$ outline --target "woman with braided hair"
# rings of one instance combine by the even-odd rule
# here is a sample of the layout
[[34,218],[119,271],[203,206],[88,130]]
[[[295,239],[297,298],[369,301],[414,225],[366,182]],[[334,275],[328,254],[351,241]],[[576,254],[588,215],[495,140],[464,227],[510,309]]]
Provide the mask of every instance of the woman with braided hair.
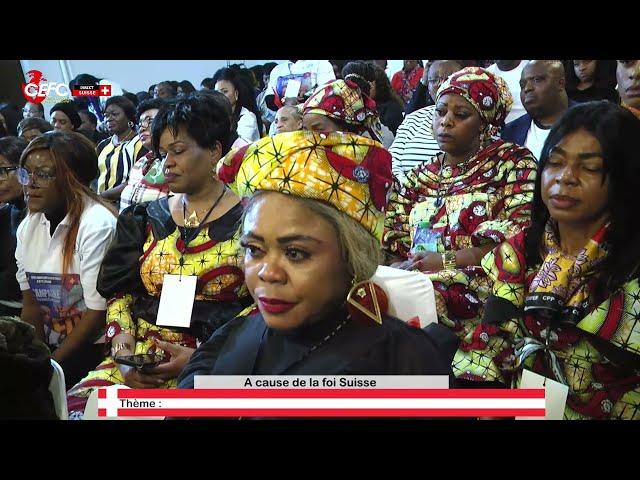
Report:
[[399,97],[391,87],[390,81],[383,70],[372,63],[361,61],[354,61],[346,64],[342,71],[343,78],[347,80],[351,80],[358,84],[363,93],[371,97],[376,103],[376,109],[379,115],[382,126],[390,131],[385,135],[394,137],[398,127],[402,123],[403,117],[403,104]]

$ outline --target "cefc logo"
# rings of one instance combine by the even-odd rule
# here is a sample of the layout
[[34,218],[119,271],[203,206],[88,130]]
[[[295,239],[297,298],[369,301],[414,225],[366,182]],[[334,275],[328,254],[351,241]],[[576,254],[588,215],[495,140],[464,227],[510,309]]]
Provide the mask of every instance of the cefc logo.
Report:
[[58,97],[67,97],[71,94],[69,88],[66,84],[57,82],[48,82],[41,72],[37,70],[32,70],[26,73],[29,80],[27,84],[22,83],[22,91],[25,101],[38,104],[43,102],[49,94],[53,92]]
[[56,97],[63,98],[83,96],[111,96],[111,85],[102,85],[98,86],[92,85],[74,85],[74,88],[71,92],[67,84],[56,82],[48,82],[41,72],[37,70],[31,70],[27,74],[30,83],[22,84],[22,92],[26,101],[32,103],[42,103],[52,91]]

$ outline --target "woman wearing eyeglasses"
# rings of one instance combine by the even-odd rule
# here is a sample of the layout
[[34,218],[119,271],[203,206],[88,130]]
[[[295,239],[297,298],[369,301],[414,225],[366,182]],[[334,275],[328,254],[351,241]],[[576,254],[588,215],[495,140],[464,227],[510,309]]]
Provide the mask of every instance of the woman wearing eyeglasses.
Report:
[[19,316],[22,305],[22,295],[15,277],[16,271],[16,264],[14,256],[16,244],[16,229],[26,214],[26,205],[17,176],[17,171],[21,154],[29,143],[22,138],[6,137],[0,139],[0,206],[0,231],[0,278],[0,315]]
[[160,108],[164,105],[165,101],[160,98],[156,98],[143,101],[138,105],[136,113],[138,121],[138,135],[142,144],[149,152],[135,163],[131,169],[127,183],[120,196],[120,212],[132,205],[157,200],[169,194],[169,187],[163,172],[163,160],[152,151],[151,125]]
[[22,320],[33,325],[39,338],[45,341],[53,353],[51,357],[61,364],[64,371],[67,388],[75,383],[100,362],[103,356],[106,301],[97,291],[96,282],[104,254],[115,233],[116,221],[115,212],[89,188],[89,183],[97,174],[97,157],[92,143],[82,135],[71,132],[52,132],[33,139],[21,155],[17,178],[24,187],[29,214],[18,228],[15,257],[17,265],[16,277],[23,295]]
[[44,119],[44,106],[40,103],[37,104],[29,102],[26,102],[24,106],[22,111],[23,115],[23,119],[30,118],[39,118]]

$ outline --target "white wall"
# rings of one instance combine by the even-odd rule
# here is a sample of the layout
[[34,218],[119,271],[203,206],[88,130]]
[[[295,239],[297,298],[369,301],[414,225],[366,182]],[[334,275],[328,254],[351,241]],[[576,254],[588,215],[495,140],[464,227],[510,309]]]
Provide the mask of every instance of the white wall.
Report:
[[[106,78],[114,81],[126,90],[134,93],[147,90],[149,86],[164,80],[189,80],[197,89],[204,77],[212,77],[216,70],[233,63],[243,63],[248,67],[269,62],[279,63],[286,60],[21,60],[24,73],[32,69],[41,70],[49,81],[67,82],[78,74],[83,73],[89,73],[99,78]],[[388,60],[387,74],[390,78],[394,73],[402,69],[403,60]]]
[[[210,77],[219,69],[233,63],[241,63],[248,67],[269,62],[281,63],[286,60],[21,60],[22,67],[24,72],[34,69],[41,71],[48,81],[62,82],[67,83],[79,73],[89,73],[99,78],[105,78],[113,81],[129,92],[147,91],[149,86],[164,80],[188,80],[198,89],[203,78]],[[394,73],[402,69],[403,60],[388,60],[387,76],[391,77]],[[52,104],[45,104],[45,114],[48,119],[48,111]]]
[[204,77],[212,77],[215,71],[232,63],[244,63],[247,67],[272,61],[279,63],[284,60],[62,60],[21,60],[24,73],[33,69],[40,70],[49,81],[67,82],[78,74],[83,73],[89,73],[99,78],[104,78],[112,80],[126,90],[134,93],[147,90],[149,86],[164,80],[189,80],[197,89]]

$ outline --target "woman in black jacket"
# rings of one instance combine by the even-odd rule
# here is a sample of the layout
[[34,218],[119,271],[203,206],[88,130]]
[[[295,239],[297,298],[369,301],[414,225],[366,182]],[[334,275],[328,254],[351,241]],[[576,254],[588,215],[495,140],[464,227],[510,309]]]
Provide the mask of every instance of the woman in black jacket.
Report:
[[27,213],[23,192],[16,175],[21,154],[29,143],[24,139],[15,137],[5,137],[0,139],[0,206],[0,243],[3,247],[0,251],[0,298],[0,315],[20,316],[22,304],[22,295],[16,279],[16,273],[17,269],[15,257],[16,239],[16,233],[18,226]]

